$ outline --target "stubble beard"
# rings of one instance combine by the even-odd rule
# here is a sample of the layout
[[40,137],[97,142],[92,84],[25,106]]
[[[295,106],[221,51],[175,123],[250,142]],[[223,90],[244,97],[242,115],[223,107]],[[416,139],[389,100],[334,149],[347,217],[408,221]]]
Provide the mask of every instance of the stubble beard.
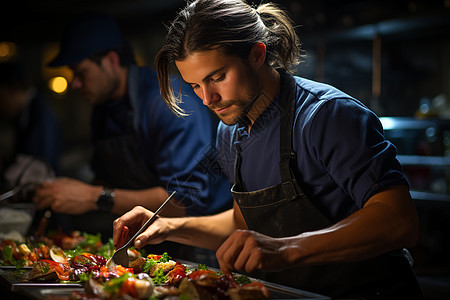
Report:
[[223,115],[218,113],[213,109],[216,109],[221,106],[208,106],[208,108],[216,114],[220,119],[223,123],[229,126],[232,126],[238,123],[246,118],[247,110],[247,106],[248,108],[249,104],[242,100],[230,100],[232,101],[227,101],[227,105],[223,105],[220,107],[224,107],[229,105],[234,106],[233,108],[233,112],[229,114],[225,114]]
[[105,89],[104,90],[100,90],[100,92],[96,98],[95,101],[95,105],[101,105],[113,99],[114,95],[118,89],[120,84],[119,79],[116,77],[111,77]]
[[[254,104],[261,94],[261,89],[259,89],[252,95],[248,94],[247,98],[252,100],[235,99],[237,100],[229,100],[224,103],[226,105],[211,105],[207,107],[212,110],[213,110],[223,123],[229,126],[233,126],[243,120],[247,120],[247,115],[249,111],[250,111]],[[221,115],[215,112],[214,109],[227,106],[229,105],[234,106],[234,111],[229,115]]]

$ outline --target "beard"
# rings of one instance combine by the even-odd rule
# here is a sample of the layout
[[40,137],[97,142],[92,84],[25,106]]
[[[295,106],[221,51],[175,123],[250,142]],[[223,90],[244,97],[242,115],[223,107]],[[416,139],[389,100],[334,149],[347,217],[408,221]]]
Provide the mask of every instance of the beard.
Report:
[[[221,101],[219,105],[209,105],[208,108],[216,114],[224,124],[231,126],[236,124],[245,119],[247,111],[245,110],[249,104],[242,100],[229,100],[225,101]],[[216,110],[220,109],[228,107],[228,111],[221,113],[217,112]]]
[[[216,114],[221,120],[225,124],[231,126],[241,122],[242,123],[248,123],[247,113],[250,111],[254,104],[261,94],[261,90],[257,90],[254,95],[249,95],[244,99],[227,100],[223,100],[218,103],[212,104],[207,107]],[[218,113],[216,110],[220,109],[229,107],[227,111],[223,113]]]
[[93,93],[92,97],[95,98],[94,103],[97,105],[101,105],[111,100],[119,100],[114,98],[114,96],[117,92],[120,86],[120,80],[119,76],[115,73],[109,73],[105,71],[104,70],[103,75],[104,80],[101,86],[97,86],[96,94],[94,95]]

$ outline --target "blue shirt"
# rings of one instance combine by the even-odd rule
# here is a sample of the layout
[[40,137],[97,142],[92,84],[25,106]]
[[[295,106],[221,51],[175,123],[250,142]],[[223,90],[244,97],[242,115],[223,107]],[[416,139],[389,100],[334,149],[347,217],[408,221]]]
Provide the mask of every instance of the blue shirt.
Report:
[[[298,77],[294,77],[297,83],[296,108],[293,129],[293,149],[296,154],[298,176],[297,180],[310,201],[329,219],[336,222],[346,217],[362,207],[371,196],[389,186],[401,184],[409,185],[396,158],[396,147],[384,138],[382,126],[377,116],[357,100],[331,86]],[[267,109],[257,119],[249,132],[241,125],[230,126],[220,123],[218,129],[217,147],[219,154],[219,163],[233,184],[235,180],[234,166],[236,154],[236,144],[240,143],[242,150],[242,158],[241,177],[249,192],[279,184],[281,180],[279,169],[280,153],[280,116],[282,112],[278,96]]]
[[[220,172],[217,162],[215,143],[216,124],[210,112],[193,92],[191,87],[174,77],[173,88],[175,92],[181,91],[183,95],[183,107],[190,116],[182,118],[175,116],[165,103],[161,97],[156,73],[152,69],[132,67],[130,73],[137,72],[136,78],[129,78],[129,81],[138,80],[136,84],[137,90],[132,92],[131,83],[129,94],[122,101],[110,102],[103,106],[95,108],[93,118],[93,139],[100,139],[123,135],[127,130],[127,116],[132,106],[134,110],[133,124],[141,154],[149,170],[156,174],[159,180],[159,185],[170,191],[177,190],[177,199],[183,201],[188,215],[202,215],[214,213],[231,207],[232,203],[229,182]],[[101,174],[101,170],[95,170],[97,174]]]

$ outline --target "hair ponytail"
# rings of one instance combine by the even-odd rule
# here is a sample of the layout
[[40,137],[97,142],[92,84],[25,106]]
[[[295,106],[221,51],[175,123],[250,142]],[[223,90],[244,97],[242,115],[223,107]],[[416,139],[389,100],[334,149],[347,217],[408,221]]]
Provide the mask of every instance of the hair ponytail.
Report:
[[170,26],[164,42],[155,59],[155,64],[160,86],[161,95],[171,110],[178,115],[184,115],[180,107],[181,95],[175,96],[170,83],[169,65],[175,61],[183,61],[190,53],[219,48],[227,55],[232,55],[247,59],[251,49],[255,44],[261,42],[265,44],[267,50],[266,63],[274,67],[280,67],[292,73],[302,57],[302,52],[299,39],[295,32],[293,24],[287,13],[277,5],[269,3],[260,5],[256,10],[243,0],[197,0],[188,3],[186,7],[179,12]]
[[267,29],[269,33],[265,41],[264,41],[268,50],[268,63],[274,67],[282,67],[288,71],[293,72],[296,66],[300,63],[303,56],[300,40],[296,33],[292,21],[288,15],[287,12],[272,3],[267,3],[259,5],[256,10]]

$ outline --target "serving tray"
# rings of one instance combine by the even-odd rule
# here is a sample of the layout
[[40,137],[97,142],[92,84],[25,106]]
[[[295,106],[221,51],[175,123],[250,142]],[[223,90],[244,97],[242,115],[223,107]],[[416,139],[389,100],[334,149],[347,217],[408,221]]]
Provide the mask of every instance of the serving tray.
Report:
[[[0,268],[0,282],[5,289],[9,292],[22,295],[29,299],[38,300],[50,299],[69,300],[72,293],[76,292],[84,295],[84,285],[79,283],[67,283],[27,281],[27,279],[30,269]],[[288,287],[281,285],[257,279],[249,278],[253,281],[258,281],[266,285],[270,292],[271,299],[331,299],[328,297],[310,292]],[[195,266],[195,263],[184,261],[179,261],[188,266]],[[213,268],[209,269],[218,271]]]
[[65,283],[49,282],[29,281],[27,280],[30,269],[18,269],[20,270],[10,268],[4,269],[3,267],[0,271],[0,281],[2,284],[8,291],[15,292],[28,288],[83,288],[83,285],[78,283]]

